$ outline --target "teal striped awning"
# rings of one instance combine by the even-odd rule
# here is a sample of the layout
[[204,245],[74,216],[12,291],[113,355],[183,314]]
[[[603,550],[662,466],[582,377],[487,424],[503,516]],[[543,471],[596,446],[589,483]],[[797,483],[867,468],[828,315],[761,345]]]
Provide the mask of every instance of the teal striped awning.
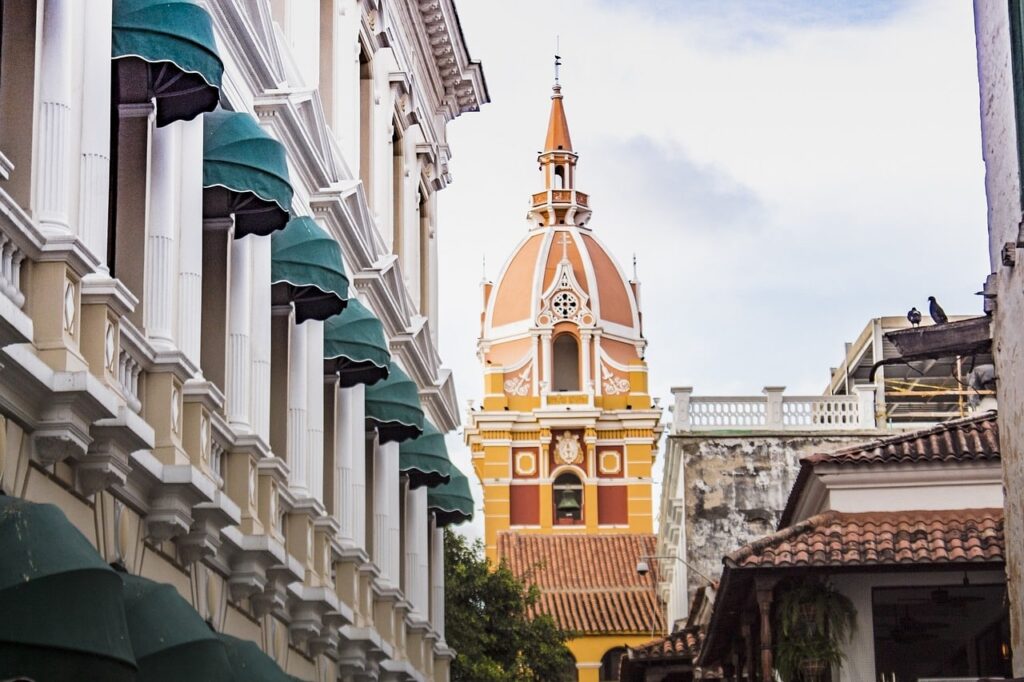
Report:
[[301,216],[292,219],[284,230],[278,231],[272,235],[271,276],[272,283],[294,304],[297,324],[310,319],[323,321],[344,311],[348,298],[349,280],[344,267],[340,246],[331,236],[310,217]]
[[0,602],[0,679],[25,678],[40,680],[92,679],[129,682],[137,679],[136,666],[124,610],[121,579],[96,551],[90,541],[72,524],[58,507],[0,495]]
[[222,218],[234,215],[235,237],[242,238],[251,234],[264,236],[285,228],[289,221],[293,191],[289,177],[286,154],[284,146],[262,129],[253,116],[247,113],[220,110],[204,115],[203,184],[204,188],[203,205],[203,218]]
[[409,477],[410,488],[414,489],[423,486],[434,487],[451,481],[453,468],[447,451],[444,435],[427,419],[423,420],[423,433],[419,437],[401,443],[399,451],[399,470]]
[[388,377],[391,359],[382,324],[378,318],[355,298],[349,300],[347,306],[343,312],[328,319],[324,325],[324,372],[329,375],[334,374],[338,375],[341,387],[347,388],[360,384],[372,385]]
[[138,666],[138,682],[174,682],[205,679],[226,680],[231,678],[231,669],[224,646],[213,630],[172,585],[157,582],[135,575],[121,574],[125,612],[133,650]]
[[467,477],[456,467],[452,464],[450,481],[428,491],[428,509],[434,512],[437,525],[441,527],[473,520],[474,502]]
[[157,125],[162,126],[178,120],[191,120],[201,113],[213,111],[218,104],[224,67],[217,49],[210,14],[194,0],[114,0],[112,20],[112,59],[117,60],[138,60],[146,66],[142,71],[149,80],[144,85],[146,98],[155,98]]
[[420,404],[417,385],[402,369],[392,362],[389,366],[388,375],[386,379],[366,388],[365,395],[365,412],[368,425],[378,430],[380,443],[401,442],[419,437],[423,433],[424,414]]

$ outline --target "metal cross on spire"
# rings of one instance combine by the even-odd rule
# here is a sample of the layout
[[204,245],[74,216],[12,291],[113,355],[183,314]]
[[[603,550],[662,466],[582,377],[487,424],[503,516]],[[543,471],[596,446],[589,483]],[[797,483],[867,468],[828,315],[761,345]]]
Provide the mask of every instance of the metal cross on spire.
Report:
[[560,37],[556,34],[556,48],[554,58],[554,65],[555,85],[559,84],[559,79],[561,62],[560,51],[559,47]]

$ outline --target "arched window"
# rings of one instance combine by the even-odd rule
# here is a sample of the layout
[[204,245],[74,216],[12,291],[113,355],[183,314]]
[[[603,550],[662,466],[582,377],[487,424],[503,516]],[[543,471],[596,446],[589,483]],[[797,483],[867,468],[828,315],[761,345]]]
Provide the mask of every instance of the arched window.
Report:
[[600,682],[615,682],[619,680],[620,661],[627,651],[624,647],[617,647],[610,650],[601,659]]
[[553,185],[553,189],[560,189],[564,188],[565,184],[565,170],[563,166],[556,166],[554,170]]
[[579,362],[579,347],[576,338],[571,334],[566,333],[555,337],[553,344],[553,374],[552,391],[580,391]]
[[566,472],[559,475],[554,481],[553,488],[554,517],[556,525],[570,525],[581,524],[583,520],[582,508],[583,504],[583,486],[579,478],[573,473]]

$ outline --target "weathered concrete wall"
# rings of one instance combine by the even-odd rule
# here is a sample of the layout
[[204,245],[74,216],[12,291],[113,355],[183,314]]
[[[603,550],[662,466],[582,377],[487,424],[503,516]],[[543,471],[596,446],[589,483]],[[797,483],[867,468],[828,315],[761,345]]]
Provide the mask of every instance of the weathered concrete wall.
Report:
[[[829,452],[877,437],[877,433],[852,433],[840,435],[789,433],[784,434],[730,435],[674,435],[670,437],[683,458],[685,512],[684,529],[687,561],[700,572],[714,579],[719,577],[724,555],[755,539],[774,532],[798,471],[800,458],[814,453]],[[688,574],[688,591],[689,595],[704,582],[692,569]]]
[[[1014,100],[1008,3],[989,0],[975,0],[975,11],[983,153],[986,170],[986,187],[991,268],[995,276],[988,289],[996,294],[993,324],[1001,452],[1004,471],[1008,580],[1015,675],[1024,675],[1024,339],[1024,250],[1015,246],[1020,240],[1021,192],[1016,121]],[[1008,257],[1004,262],[1003,251],[1006,244]]]

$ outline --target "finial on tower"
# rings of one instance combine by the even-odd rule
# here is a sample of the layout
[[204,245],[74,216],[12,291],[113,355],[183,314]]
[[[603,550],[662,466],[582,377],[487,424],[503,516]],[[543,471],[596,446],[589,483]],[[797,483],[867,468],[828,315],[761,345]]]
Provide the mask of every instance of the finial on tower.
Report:
[[559,81],[561,61],[559,45],[560,41],[560,36],[556,35],[556,48],[554,58],[554,83],[557,88],[559,85]]

